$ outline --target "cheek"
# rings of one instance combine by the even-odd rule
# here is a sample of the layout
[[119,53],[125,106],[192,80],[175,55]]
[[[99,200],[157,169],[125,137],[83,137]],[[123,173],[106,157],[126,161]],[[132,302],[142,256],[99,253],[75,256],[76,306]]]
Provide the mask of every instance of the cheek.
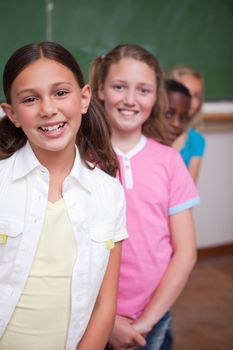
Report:
[[172,119],[171,119],[164,117],[163,123],[165,127],[166,128],[170,128],[172,124]]
[[70,116],[81,116],[82,112],[81,107],[81,102],[79,98],[79,100],[75,99],[67,99],[67,101],[63,101],[61,108],[61,109],[65,115]]
[[151,113],[156,101],[154,97],[153,99],[149,99],[145,101],[142,101],[141,106],[144,111],[145,114],[149,117],[149,116]]
[[33,109],[32,105],[30,108],[23,108],[25,107],[19,108],[17,109],[15,115],[16,118],[22,127],[26,127],[26,128],[32,125],[33,125],[34,119],[35,116],[37,112],[36,111],[34,107]]
[[182,134],[186,129],[186,126],[182,124],[181,124],[179,129]]
[[114,108],[121,100],[121,96],[120,96],[117,94],[111,93],[107,93],[106,95],[105,93],[104,99],[103,101],[105,106],[109,108]]
[[200,100],[199,99],[194,97],[195,98],[192,98],[191,106],[196,109],[199,108],[200,104]]

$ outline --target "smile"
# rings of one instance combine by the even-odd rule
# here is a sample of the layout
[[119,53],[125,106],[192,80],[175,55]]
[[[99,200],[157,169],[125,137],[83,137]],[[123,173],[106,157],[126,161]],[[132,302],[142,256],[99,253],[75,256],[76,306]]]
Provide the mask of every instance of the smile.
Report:
[[54,125],[44,127],[46,126],[43,126],[39,127],[42,131],[49,132],[55,132],[64,127],[65,123],[66,122],[64,122]]
[[133,110],[123,109],[119,109],[119,112],[124,115],[128,116],[132,116],[138,113],[137,111]]

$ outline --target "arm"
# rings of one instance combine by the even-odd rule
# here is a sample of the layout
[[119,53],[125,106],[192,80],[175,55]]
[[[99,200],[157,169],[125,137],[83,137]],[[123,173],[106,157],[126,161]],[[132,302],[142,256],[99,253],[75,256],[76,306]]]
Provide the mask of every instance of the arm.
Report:
[[198,177],[200,170],[202,161],[202,157],[192,157],[190,161],[189,168],[190,173],[195,183],[197,182]]
[[154,294],[150,302],[145,309],[141,316],[134,324],[135,329],[142,334],[148,333],[151,329],[171,307],[182,291],[185,285],[196,260],[195,233],[191,210],[189,209],[169,217],[172,242],[174,252],[173,256],[164,276]]
[[113,327],[115,317],[116,309],[117,292],[118,288],[119,271],[121,254],[121,247],[122,243],[119,241],[111,251],[109,260],[107,268],[101,287],[100,291],[98,295],[92,315],[87,328],[78,346],[77,345],[77,350],[103,350],[106,345]]

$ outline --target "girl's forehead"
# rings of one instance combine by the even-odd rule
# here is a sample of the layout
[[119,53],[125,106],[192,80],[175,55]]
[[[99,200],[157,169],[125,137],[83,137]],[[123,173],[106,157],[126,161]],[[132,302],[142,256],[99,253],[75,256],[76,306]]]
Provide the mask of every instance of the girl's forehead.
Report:
[[37,59],[28,64],[22,71],[26,70],[27,69],[39,69],[41,68],[50,66],[51,67],[56,67],[54,66],[61,67],[67,69],[69,68],[65,66],[65,65],[53,59],[48,58],[44,57],[41,57]]
[[67,83],[73,86],[79,85],[72,71],[64,65],[54,60],[49,59],[45,58],[40,58],[25,67],[18,75],[13,82],[11,88],[12,93],[18,94],[21,90],[22,91],[29,89],[40,89],[38,90],[47,89],[61,83]]
[[118,61],[114,63],[111,64],[110,68],[116,67],[119,69],[128,69],[129,67],[136,66],[140,68],[141,69],[152,69],[147,62],[143,61],[130,57],[123,57]]
[[183,93],[182,92],[174,91],[169,91],[168,93],[169,103],[175,105],[180,105],[182,104],[189,105],[191,101],[191,98]]
[[23,78],[25,79],[29,79],[33,81],[33,78],[40,78],[41,76],[41,79],[48,77],[55,76],[63,76],[61,75],[69,76],[73,76],[73,73],[69,68],[62,64],[54,60],[42,57],[32,62],[25,67],[18,75],[15,80],[18,80]]
[[135,58],[122,58],[116,63],[111,64],[111,65],[108,72],[108,77],[112,77],[116,78],[117,77],[126,79],[130,78],[132,79],[147,80],[151,83],[156,81],[156,75],[153,69],[146,62],[134,59]]

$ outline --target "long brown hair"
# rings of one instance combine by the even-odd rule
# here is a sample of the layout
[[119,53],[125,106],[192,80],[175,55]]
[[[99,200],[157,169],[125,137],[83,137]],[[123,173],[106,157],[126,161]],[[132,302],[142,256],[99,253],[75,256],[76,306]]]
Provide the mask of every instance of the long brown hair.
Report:
[[[104,112],[101,104],[93,97],[91,100],[88,110],[85,116],[82,120],[80,128],[77,134],[76,142],[80,153],[81,158],[90,169],[97,165],[103,170],[111,175],[115,176],[118,168],[118,163],[116,155],[111,145],[110,132],[110,128],[107,121],[104,116]],[[59,44],[54,42],[42,42],[25,45],[14,52],[7,62],[3,74],[3,88],[7,104],[11,102],[11,88],[12,84],[21,71],[27,66],[33,62],[43,57],[56,61],[65,66],[72,71],[79,86],[81,88],[85,85],[84,78],[79,65],[75,59],[69,51]],[[25,144],[28,139],[21,128],[16,128],[12,122],[7,117],[3,117],[0,121],[0,160],[10,156]]]
[[95,97],[100,100],[98,96],[98,86],[100,81],[104,85],[107,76],[111,65],[118,62],[124,58],[131,58],[146,63],[154,72],[157,83],[157,100],[148,119],[144,123],[142,127],[142,133],[145,135],[163,143],[167,143],[164,133],[163,120],[165,111],[167,108],[167,99],[164,87],[164,75],[158,59],[150,52],[144,48],[138,45],[126,44],[118,45],[105,55],[97,57],[90,65],[89,79]]

